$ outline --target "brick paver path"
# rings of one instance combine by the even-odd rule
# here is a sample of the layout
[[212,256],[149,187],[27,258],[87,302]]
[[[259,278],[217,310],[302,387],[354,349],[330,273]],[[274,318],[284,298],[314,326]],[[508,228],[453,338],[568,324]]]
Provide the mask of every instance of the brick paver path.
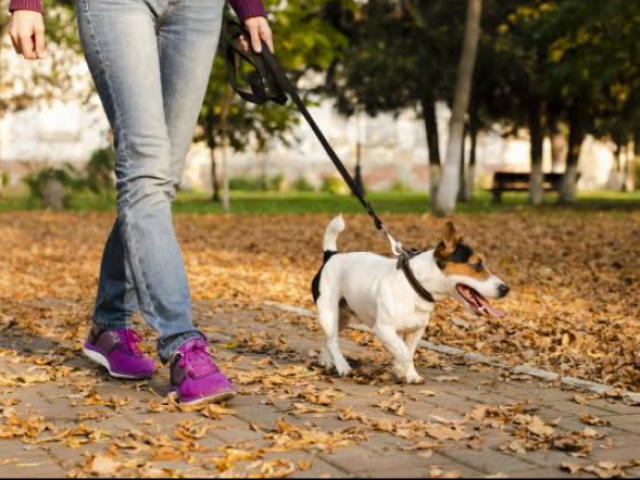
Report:
[[[403,478],[495,477],[499,478],[632,477],[640,475],[640,409],[611,400],[594,398],[524,378],[508,378],[500,371],[421,351],[419,371],[428,379],[425,385],[408,387],[394,384],[389,374],[389,359],[370,335],[352,331],[344,341],[344,350],[357,368],[355,378],[341,379],[326,375],[312,365],[322,337],[312,321],[269,308],[246,310],[219,303],[196,304],[197,319],[217,347],[219,360],[240,386],[243,394],[225,407],[185,411],[165,400],[167,373],[163,368],[152,383],[128,383],[110,380],[76,353],[80,343],[74,338],[56,341],[5,325],[0,338],[0,477],[120,476],[185,477],[340,477]],[[69,305],[47,305],[52,313]]]

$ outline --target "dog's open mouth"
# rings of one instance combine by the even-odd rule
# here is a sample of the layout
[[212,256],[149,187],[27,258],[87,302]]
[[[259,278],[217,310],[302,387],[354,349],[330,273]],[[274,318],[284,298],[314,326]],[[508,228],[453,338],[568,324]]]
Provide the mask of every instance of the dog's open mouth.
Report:
[[458,284],[456,288],[461,297],[465,300],[473,312],[480,316],[487,315],[496,318],[502,318],[506,315],[503,311],[493,308],[487,300],[480,293],[468,286],[463,284]]

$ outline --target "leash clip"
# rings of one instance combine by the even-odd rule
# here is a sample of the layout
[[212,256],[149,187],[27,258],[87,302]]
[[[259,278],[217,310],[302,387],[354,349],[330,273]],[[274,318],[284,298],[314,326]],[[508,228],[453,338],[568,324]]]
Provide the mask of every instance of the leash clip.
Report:
[[406,253],[401,242],[394,238],[383,223],[380,221],[380,228],[386,236],[391,246],[392,253],[397,257],[400,257],[406,254]]

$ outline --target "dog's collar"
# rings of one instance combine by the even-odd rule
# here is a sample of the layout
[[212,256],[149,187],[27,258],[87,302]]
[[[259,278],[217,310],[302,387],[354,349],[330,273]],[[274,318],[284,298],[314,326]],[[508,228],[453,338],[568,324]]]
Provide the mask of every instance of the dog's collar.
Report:
[[436,303],[436,302],[432,294],[421,285],[410,266],[410,260],[423,252],[415,249],[411,249],[403,252],[398,261],[398,269],[401,269],[410,285],[419,297],[429,303]]

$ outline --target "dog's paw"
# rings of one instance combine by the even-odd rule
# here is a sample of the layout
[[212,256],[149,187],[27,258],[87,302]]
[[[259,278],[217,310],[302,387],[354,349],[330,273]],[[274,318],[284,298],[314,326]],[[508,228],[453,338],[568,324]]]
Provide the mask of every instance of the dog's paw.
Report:
[[317,362],[318,365],[323,368],[328,372],[332,371],[334,367],[334,363],[329,354],[323,354],[325,353],[321,354]]
[[426,383],[426,379],[419,375],[413,375],[411,376],[407,376],[405,379],[405,383],[411,385],[422,385]]
[[346,377],[350,376],[353,372],[353,369],[348,365],[340,365],[342,366],[337,366],[336,369],[337,372],[340,377]]

